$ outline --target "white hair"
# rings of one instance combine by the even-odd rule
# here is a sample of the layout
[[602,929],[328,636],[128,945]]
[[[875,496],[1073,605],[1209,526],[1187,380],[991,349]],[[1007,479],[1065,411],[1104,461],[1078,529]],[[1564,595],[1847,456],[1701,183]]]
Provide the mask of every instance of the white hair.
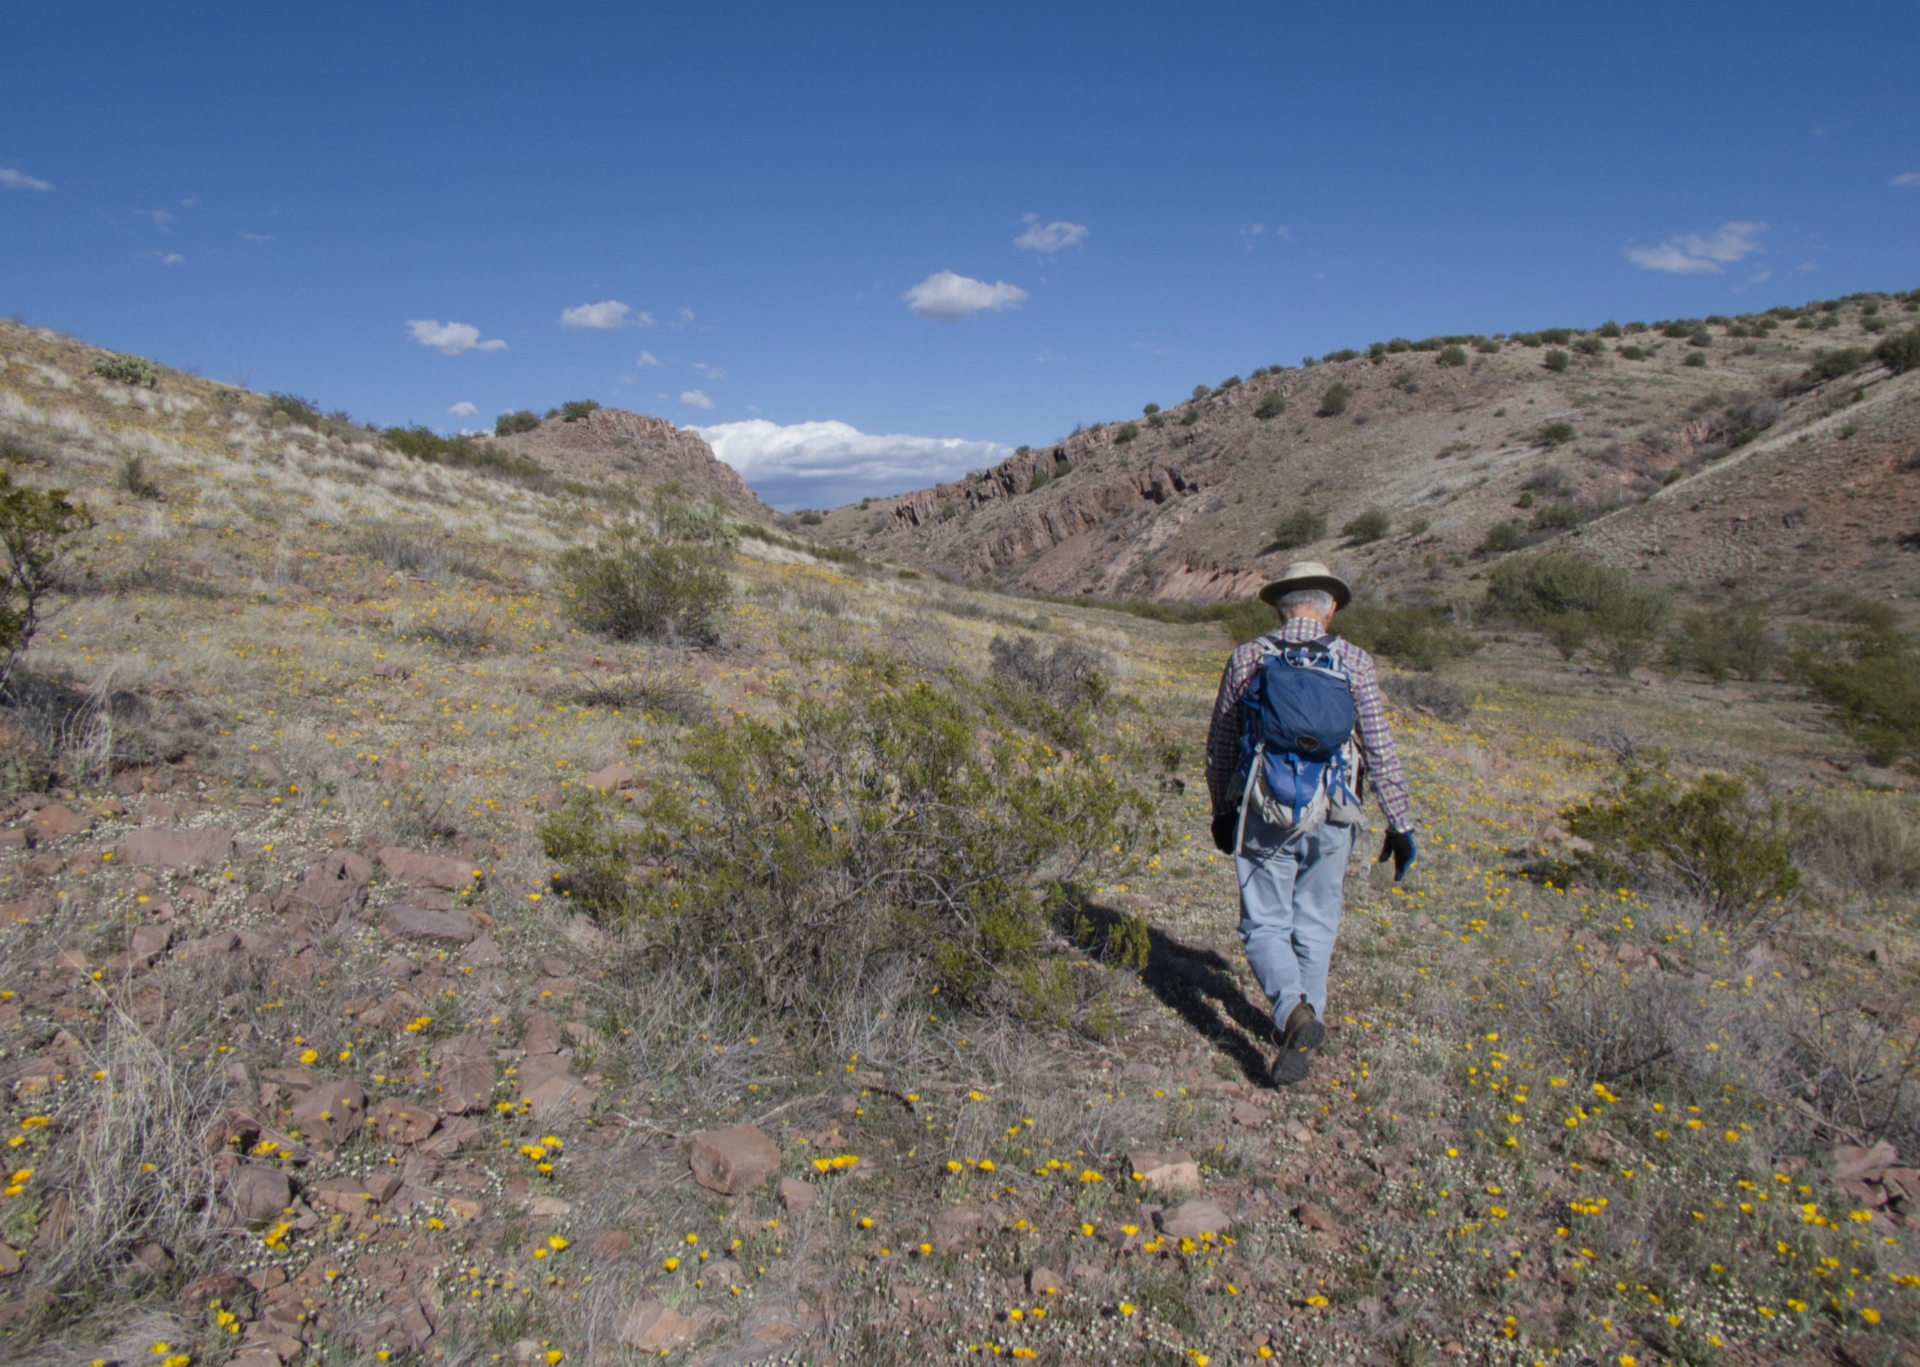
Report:
[[1336,608],[1335,600],[1329,592],[1319,589],[1302,589],[1285,593],[1278,598],[1276,605],[1284,619],[1305,615],[1304,610],[1309,610],[1323,616],[1333,613]]

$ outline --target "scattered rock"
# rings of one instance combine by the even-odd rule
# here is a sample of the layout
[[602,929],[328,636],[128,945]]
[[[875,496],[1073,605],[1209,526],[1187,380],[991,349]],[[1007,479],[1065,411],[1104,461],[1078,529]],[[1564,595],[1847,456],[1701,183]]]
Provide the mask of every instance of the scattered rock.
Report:
[[596,1259],[609,1259],[616,1258],[626,1253],[632,1246],[631,1236],[616,1228],[600,1231],[591,1247],[591,1256]]
[[249,1290],[248,1283],[236,1274],[222,1271],[209,1274],[187,1284],[178,1294],[178,1300],[184,1304],[197,1305],[216,1299],[229,1302]]
[[527,1204],[528,1213],[536,1218],[548,1219],[565,1217],[573,1212],[573,1204],[567,1201],[553,1196],[539,1196],[531,1199]]
[[436,1086],[448,1112],[458,1114],[484,1107],[490,1102],[495,1084],[495,1062],[486,1043],[476,1035],[464,1034],[445,1040],[435,1048],[433,1055],[437,1067]]
[[551,1015],[538,1009],[525,1012],[523,1016],[525,1028],[520,1045],[528,1056],[557,1055],[562,1046],[559,1031]]
[[439,1127],[440,1117],[433,1111],[417,1103],[388,1098],[375,1107],[366,1122],[375,1135],[389,1143],[415,1145],[427,1139]]
[[604,792],[621,790],[632,786],[636,777],[625,764],[616,762],[604,768],[585,775],[581,782],[583,786]]
[[451,1119],[444,1119],[438,1131],[431,1137],[416,1147],[415,1153],[431,1158],[451,1158],[463,1148],[479,1143],[482,1133],[474,1121],[461,1117]]
[[60,804],[51,804],[36,811],[30,818],[30,825],[36,837],[43,839],[54,839],[83,834],[90,830],[93,824],[91,819],[83,816]]
[[416,907],[395,905],[385,908],[382,913],[381,928],[390,936],[411,938],[453,945],[464,945],[475,939],[476,931],[465,911],[437,911]]
[[1318,1232],[1334,1233],[1340,1231],[1340,1226],[1330,1213],[1317,1204],[1309,1202],[1296,1206],[1291,1213],[1300,1224],[1309,1229]]
[[1898,1161],[1897,1151],[1889,1142],[1883,1140],[1866,1147],[1839,1145],[1832,1151],[1835,1181],[1863,1178],[1876,1174],[1876,1170],[1895,1166]]
[[291,1205],[292,1195],[288,1177],[277,1168],[248,1164],[237,1169],[228,1182],[227,1199],[238,1218],[249,1224],[271,1219]]
[[231,858],[235,845],[233,832],[224,828],[202,827],[185,830],[143,829],[130,832],[114,850],[118,861],[137,867],[158,867],[185,874],[223,864]]
[[456,891],[474,886],[481,876],[470,862],[393,847],[380,849],[377,857],[383,869],[394,879],[411,884]]
[[332,920],[357,911],[365,902],[372,873],[372,864],[351,850],[337,850],[316,863],[291,895],[290,906],[321,920]]
[[630,1309],[622,1320],[617,1334],[620,1341],[641,1351],[650,1353],[684,1344],[692,1339],[698,1327],[694,1320],[656,1301],[646,1301]]
[[166,950],[171,940],[171,932],[164,926],[138,926],[132,931],[130,947],[134,956],[150,961]]
[[1034,1295],[1060,1295],[1066,1286],[1060,1276],[1051,1270],[1042,1266],[1031,1269],[1027,1279],[1027,1290]]
[[1178,1150],[1166,1153],[1142,1150],[1129,1153],[1129,1173],[1148,1191],[1164,1194],[1197,1193],[1202,1185],[1197,1163],[1187,1151]]
[[979,1241],[983,1228],[988,1224],[988,1218],[983,1209],[974,1205],[944,1207],[931,1222],[930,1241],[936,1250],[943,1253],[959,1252]]
[[1222,1207],[1213,1200],[1194,1198],[1158,1215],[1159,1227],[1164,1234],[1178,1238],[1197,1238],[1204,1234],[1225,1234],[1230,1227],[1231,1221]]
[[12,1276],[19,1272],[23,1261],[19,1252],[5,1243],[0,1243],[0,1277],[7,1277]]
[[695,1179],[702,1187],[727,1195],[738,1195],[759,1186],[769,1177],[779,1172],[783,1162],[779,1150],[765,1133],[750,1124],[702,1132],[693,1136],[689,1162]]
[[818,1203],[819,1190],[810,1183],[795,1178],[783,1178],[778,1185],[777,1194],[782,1206],[790,1211],[805,1211]]
[[348,1080],[318,1083],[293,1107],[293,1118],[303,1137],[321,1139],[334,1147],[341,1145],[365,1120],[367,1099],[365,1092],[358,1084]]
[[457,967],[479,970],[501,968],[506,965],[506,958],[499,950],[490,936],[482,934],[476,937],[457,961]]
[[1267,1112],[1253,1102],[1242,1100],[1233,1103],[1229,1116],[1230,1124],[1247,1128],[1257,1127],[1265,1123],[1268,1117]]

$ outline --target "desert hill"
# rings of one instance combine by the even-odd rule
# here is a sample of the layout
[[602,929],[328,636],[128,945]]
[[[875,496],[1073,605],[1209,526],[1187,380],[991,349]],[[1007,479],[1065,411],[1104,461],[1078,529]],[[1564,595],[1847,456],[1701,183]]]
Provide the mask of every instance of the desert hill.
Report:
[[[1895,377],[1866,351],[1917,320],[1914,296],[1866,295],[1767,314],[1506,337],[1396,342],[1298,367],[1272,367],[1151,415],[1099,425],[960,481],[830,513],[818,531],[829,540],[957,578],[1026,592],[1204,602],[1245,596],[1289,558],[1336,560],[1386,590],[1445,595],[1502,522],[1528,533],[1543,506],[1560,510],[1559,537],[1691,588],[1735,578],[1755,593],[1803,587],[1823,573],[1854,572],[1876,591],[1911,582],[1911,546],[1920,526],[1920,481],[1911,464],[1920,443],[1920,373]],[[1274,530],[1285,515],[1305,507],[1324,515],[1324,532],[1281,548]],[[1385,513],[1392,530],[1367,544],[1340,530],[1371,512]],[[1802,378],[1825,357],[1838,357],[1838,371],[1821,380]]]
[[[1479,632],[1479,653],[1422,676],[1384,668],[1422,848],[1405,884],[1352,867],[1323,1055],[1299,1088],[1269,1086],[1270,1023],[1235,934],[1233,865],[1211,847],[1200,749],[1227,639],[1221,628],[979,590],[678,509],[690,533],[649,521],[656,482],[697,498],[700,450],[623,415],[542,428],[514,446],[401,436],[0,321],[1,520],[62,488],[90,511],[49,571],[42,624],[0,697],[0,1360],[248,1367],[359,1363],[638,1367],[640,1363],[1223,1362],[1897,1362],[1920,1341],[1920,809],[1796,683],[1570,663],[1528,631]],[[1282,512],[1215,498],[1372,438],[1436,386],[1434,449],[1482,433],[1452,501],[1419,502],[1455,548],[1500,525],[1526,472],[1566,468],[1536,507],[1682,478],[1581,533],[1607,556],[1725,575],[1787,553],[1723,545],[1737,498],[1784,524],[1797,473],[1904,437],[1913,380],[1870,372],[1787,399],[1766,434],[1722,458],[1727,407],[1606,430],[1561,377],[1535,378],[1504,352],[1433,379],[1343,362],[1242,387],[1294,385],[1287,413],[1260,421],[1233,388],[1134,438],[1085,433],[1051,494],[1028,466],[883,510],[901,547],[1057,499],[1092,521],[1016,563],[1038,565],[1128,527],[1170,538]],[[714,594],[710,634],[588,630],[576,557],[616,527]],[[1706,831],[1707,868],[1634,854],[1576,815],[1666,753],[1675,787],[1634,789],[1634,834]],[[1475,573],[1407,534],[1341,553],[1396,575]],[[1369,423],[1301,417],[1330,374],[1349,374]],[[1909,475],[1872,469],[1862,495],[1810,490],[1860,522]],[[1317,506],[1347,518],[1375,485],[1329,463]],[[1552,453],[1520,438],[1565,411],[1577,436]],[[1752,855],[1765,876],[1724,892],[1713,881]],[[1619,463],[1569,454],[1600,439],[1643,454]],[[1160,549],[1097,543],[1146,574]],[[1700,786],[1753,765],[1776,787]],[[1257,453],[1292,418],[1288,462]],[[563,471],[572,449],[608,478]]]
[[734,515],[767,524],[780,516],[750,491],[736,470],[720,461],[697,432],[680,429],[668,420],[625,410],[601,408],[576,418],[548,417],[532,430],[489,438],[488,445],[533,462],[562,479],[593,486],[617,486],[637,482],[652,487],[676,483],[695,502],[717,502]]

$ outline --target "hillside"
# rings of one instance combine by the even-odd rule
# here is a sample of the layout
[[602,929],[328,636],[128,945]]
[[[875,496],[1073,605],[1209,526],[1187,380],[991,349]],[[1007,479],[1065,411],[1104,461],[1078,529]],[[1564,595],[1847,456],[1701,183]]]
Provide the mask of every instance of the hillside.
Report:
[[[1588,552],[1696,589],[1733,579],[1753,593],[1805,589],[1825,574],[1846,573],[1876,592],[1912,586],[1911,538],[1920,528],[1920,373],[1896,378],[1864,356],[1821,384],[1801,380],[1820,358],[1866,349],[1916,320],[1913,296],[1870,295],[1768,314],[1500,338],[1381,344],[1366,353],[1300,368],[1274,367],[1147,417],[1103,424],[954,483],[832,512],[817,533],[840,544],[961,579],[1027,592],[1202,602],[1245,597],[1290,558],[1334,560],[1381,589],[1447,599],[1496,525],[1515,520],[1524,532],[1545,505],[1570,508]],[[1275,545],[1277,523],[1301,507],[1324,514],[1326,532],[1284,549]],[[1391,518],[1391,534],[1364,547],[1340,533],[1352,520],[1377,509]],[[1339,415],[1323,416],[1325,396],[1338,385],[1350,394]]]
[[[1384,670],[1423,849],[1406,884],[1352,867],[1324,1056],[1299,1088],[1267,1086],[1265,1006],[1235,937],[1235,874],[1209,842],[1200,750],[1227,640],[1220,627],[1019,598],[755,539],[667,546],[717,573],[717,640],[619,639],[578,625],[581,590],[558,557],[635,516],[632,496],[560,472],[568,442],[611,461],[594,429],[530,433],[513,458],[414,459],[358,426],[157,366],[151,388],[97,378],[98,351],[58,334],[0,322],[0,429],[15,490],[67,489],[90,509],[0,705],[0,1359],[248,1367],[365,1363],[636,1367],[643,1363],[1333,1363],[1910,1362],[1920,1330],[1920,806],[1792,682],[1594,671],[1515,631],[1431,676]],[[1761,768],[1723,848],[1785,859],[1772,822],[1788,820],[1798,889],[1724,901],[1645,859],[1591,864],[1568,814],[1665,750],[1678,777]],[[1663,554],[1625,538],[1626,516],[1737,516],[1704,482],[1781,449],[1756,442],[1682,477],[1688,503],[1634,505],[1583,534],[1621,559],[1707,557],[1713,536],[1656,524]],[[1911,413],[1910,381],[1861,378],[1847,445],[1797,398],[1775,426],[1831,458]],[[1232,390],[1138,442],[1216,424],[1265,439]],[[1157,512],[1206,508],[1226,483],[1184,492],[1166,461]],[[1136,453],[1104,434],[1054,494]],[[922,529],[1008,515],[1040,489],[942,520],[930,493]],[[1571,458],[1515,445],[1489,477]],[[1542,405],[1564,383],[1516,378]],[[1317,459],[1329,420],[1301,421]]]
[[564,480],[603,489],[637,483],[651,487],[676,483],[695,502],[717,502],[734,515],[762,523],[772,523],[779,515],[755,496],[734,469],[720,461],[699,433],[678,428],[664,419],[617,409],[598,409],[578,418],[549,417],[533,430],[487,439],[488,446],[531,461]]

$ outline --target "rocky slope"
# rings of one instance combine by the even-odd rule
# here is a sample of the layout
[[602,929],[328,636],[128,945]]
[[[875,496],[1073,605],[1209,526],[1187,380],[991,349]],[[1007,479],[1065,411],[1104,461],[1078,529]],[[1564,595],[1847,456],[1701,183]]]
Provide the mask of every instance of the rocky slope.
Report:
[[551,417],[529,432],[490,439],[494,447],[531,460],[563,479],[595,488],[637,482],[649,486],[677,484],[687,496],[699,502],[716,501],[738,516],[769,524],[779,515],[756,497],[734,469],[720,461],[697,432],[680,429],[668,420],[619,409],[600,409],[572,421]]
[[[1051,594],[1206,601],[1246,596],[1290,558],[1334,559],[1366,579],[1439,590],[1467,572],[1491,529],[1557,503],[1576,509],[1593,552],[1693,585],[1735,577],[1758,591],[1803,587],[1812,575],[1856,570],[1882,588],[1913,577],[1900,551],[1920,528],[1920,476],[1910,465],[1920,438],[1920,374],[1895,378],[1871,360],[1819,385],[1801,379],[1819,357],[1863,347],[1914,323],[1912,299],[1865,295],[1836,305],[1661,331],[1516,340],[1447,352],[1405,349],[1267,372],[1147,418],[1098,426],[1044,449],[1027,450],[978,476],[831,514],[819,530],[829,539],[956,578]],[[1278,521],[1303,506],[1325,514],[1328,533],[1294,548],[1274,544]],[[1362,547],[1339,530],[1372,509],[1389,514],[1392,534]],[[1336,384],[1351,395],[1338,416],[1320,415]]]

